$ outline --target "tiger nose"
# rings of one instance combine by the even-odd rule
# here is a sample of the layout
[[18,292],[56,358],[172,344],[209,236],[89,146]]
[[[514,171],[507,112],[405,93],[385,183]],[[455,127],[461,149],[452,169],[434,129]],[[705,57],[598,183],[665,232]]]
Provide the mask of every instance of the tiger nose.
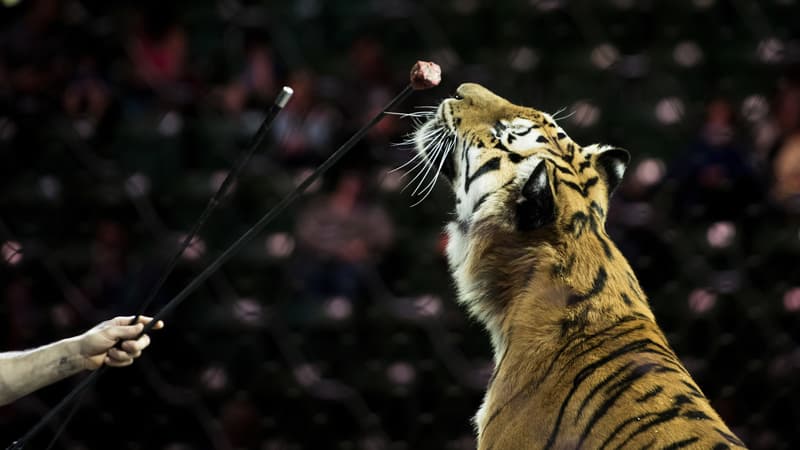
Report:
[[507,103],[507,100],[497,95],[488,89],[476,83],[463,83],[456,89],[457,96],[471,103],[489,103],[494,102]]

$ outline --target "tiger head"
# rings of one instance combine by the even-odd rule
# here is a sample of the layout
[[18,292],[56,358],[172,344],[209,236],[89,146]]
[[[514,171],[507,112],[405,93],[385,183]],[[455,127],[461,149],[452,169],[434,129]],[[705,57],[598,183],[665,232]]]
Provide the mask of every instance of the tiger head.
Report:
[[[459,300],[477,304],[492,281],[480,275],[503,273],[498,285],[523,282],[526,261],[541,266],[547,251],[550,257],[548,264],[566,264],[570,257],[584,263],[589,258],[611,258],[616,249],[605,234],[604,226],[611,194],[620,183],[629,160],[628,151],[606,146],[594,145],[581,147],[571,139],[550,115],[533,108],[515,105],[478,84],[461,84],[454,96],[443,101],[432,116],[413,134],[417,153],[449,180],[455,195],[455,219],[448,226],[448,259],[459,289]],[[484,301],[469,308],[478,316],[490,315],[494,307]],[[590,289],[593,273],[585,280],[568,280],[575,289]],[[503,296],[504,287],[491,286],[493,296]],[[596,271],[597,263],[592,270],[586,263],[586,271]]]
[[417,150],[449,180],[456,197],[456,213],[462,227],[491,216],[517,231],[531,231],[538,228],[550,226],[566,232],[572,215],[578,210],[597,213],[596,220],[604,222],[609,196],[619,184],[629,159],[627,151],[615,148],[596,145],[581,147],[569,138],[550,115],[533,108],[515,105],[477,84],[466,83],[458,88],[454,97],[446,99],[439,105],[434,117],[418,129],[415,136]]

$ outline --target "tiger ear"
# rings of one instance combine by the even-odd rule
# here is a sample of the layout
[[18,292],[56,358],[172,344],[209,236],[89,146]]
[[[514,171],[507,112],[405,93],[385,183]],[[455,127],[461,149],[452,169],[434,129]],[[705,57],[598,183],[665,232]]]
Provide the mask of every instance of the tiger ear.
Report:
[[547,172],[547,167],[544,161],[540,161],[534,169],[522,188],[521,193],[521,197],[517,204],[517,226],[520,231],[529,231],[543,226],[555,220],[555,208],[554,199]]
[[605,179],[608,189],[609,197],[621,183],[626,169],[630,160],[630,155],[628,151],[620,148],[605,146],[601,147],[593,145],[594,149],[594,167]]

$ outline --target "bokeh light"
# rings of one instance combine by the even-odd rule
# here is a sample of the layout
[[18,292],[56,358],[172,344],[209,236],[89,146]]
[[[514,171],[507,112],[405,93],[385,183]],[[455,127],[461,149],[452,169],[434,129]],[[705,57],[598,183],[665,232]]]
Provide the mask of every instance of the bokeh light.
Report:
[[433,317],[439,315],[442,310],[442,302],[441,298],[435,295],[424,295],[415,299],[413,303],[418,315],[425,317]]
[[757,55],[760,60],[765,63],[777,63],[783,61],[784,55],[785,45],[780,39],[773,37],[767,38],[759,42],[757,49]]
[[241,323],[251,326],[261,323],[263,319],[263,309],[260,303],[255,298],[242,298],[234,301],[232,311],[233,317]]
[[412,383],[416,377],[416,371],[410,363],[406,361],[399,361],[391,364],[386,370],[386,374],[389,380],[394,384],[405,385]]
[[767,100],[763,95],[757,94],[753,94],[746,97],[742,102],[741,109],[741,113],[744,118],[750,122],[757,122],[763,120],[769,112],[769,104]]
[[39,188],[41,193],[44,198],[50,201],[54,201],[59,199],[61,195],[62,189],[62,185],[60,180],[56,177],[52,175],[44,175],[39,180]]
[[696,42],[692,41],[682,41],[675,46],[673,53],[673,58],[678,65],[688,68],[694,67],[703,60],[704,55],[702,50]]
[[[218,192],[224,181],[229,175],[230,172],[227,170],[217,170],[211,173],[209,180],[209,187],[210,191],[215,193]],[[234,181],[229,183],[225,195],[229,195],[235,192],[237,188],[237,183]]]
[[22,262],[23,256],[23,251],[22,246],[20,242],[11,240],[3,242],[0,248],[0,254],[2,254],[3,260],[7,265],[17,265]]
[[683,101],[676,97],[667,97],[659,100],[656,105],[654,112],[655,116],[659,122],[665,125],[673,125],[679,122],[683,119],[685,108]]
[[295,246],[295,242],[294,238],[291,234],[284,232],[276,232],[267,236],[265,243],[266,251],[269,256],[275,258],[285,258],[289,256],[293,253]]
[[[206,252],[206,245],[204,240],[197,236],[193,236],[188,245],[181,255],[184,260],[194,261],[198,260],[204,256]],[[176,241],[181,246],[188,236],[187,234],[181,234]]]
[[227,387],[229,380],[228,373],[224,367],[217,365],[213,365],[204,369],[201,374],[201,382],[206,389],[210,391],[221,391]]
[[597,123],[601,115],[601,110],[597,105],[587,100],[579,100],[573,104],[571,108],[573,112],[570,119],[574,124],[580,127],[591,127]]
[[178,135],[181,131],[183,127],[183,119],[181,115],[174,111],[170,111],[165,113],[158,125],[158,129],[161,134],[168,137],[172,137]]
[[707,312],[713,308],[716,304],[717,298],[716,294],[706,289],[699,288],[690,292],[688,300],[689,308],[694,312],[700,314]]
[[353,309],[352,301],[344,296],[339,296],[327,300],[324,305],[324,309],[327,316],[333,320],[339,321],[348,319],[352,315]]
[[527,72],[536,68],[540,61],[540,57],[536,50],[529,47],[520,47],[511,51],[509,59],[511,67],[515,70],[521,72]]
[[[379,187],[386,192],[395,192],[400,191],[404,184],[406,170],[413,166],[413,162],[411,165],[399,170],[392,168],[382,168],[380,172],[381,173],[380,178],[381,182]],[[414,156],[409,149],[409,159]],[[398,167],[402,165],[398,163]]]
[[722,221],[711,224],[706,233],[706,238],[709,245],[714,248],[720,248],[720,249],[728,247],[732,244],[736,236],[736,228],[733,223],[726,221]]
[[616,47],[609,43],[605,43],[596,47],[591,50],[590,58],[593,65],[600,69],[607,69],[619,60],[620,55]]
[[149,177],[142,173],[134,173],[128,177],[125,183],[125,188],[129,195],[136,197],[145,196],[149,194],[151,187],[151,181]]
[[795,312],[800,311],[800,287],[794,287],[785,292],[783,299],[783,305],[786,310],[790,312]]
[[296,381],[301,385],[306,386],[310,386],[314,385],[320,381],[320,374],[317,368],[310,364],[307,363],[296,366],[294,369],[294,376]]
[[638,183],[646,187],[651,187],[656,185],[661,182],[665,174],[666,170],[664,161],[658,158],[645,158],[638,163],[635,170],[635,177]]

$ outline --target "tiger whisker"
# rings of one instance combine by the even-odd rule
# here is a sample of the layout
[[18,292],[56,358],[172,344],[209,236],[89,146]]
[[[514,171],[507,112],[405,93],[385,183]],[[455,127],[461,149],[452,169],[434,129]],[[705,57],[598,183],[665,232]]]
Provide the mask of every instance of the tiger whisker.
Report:
[[[411,195],[414,196],[417,190],[427,177],[431,166],[427,159],[423,161],[425,164],[418,172],[404,187],[400,192],[403,192],[412,185],[418,180],[417,185]],[[434,153],[438,155],[438,149]]]
[[[429,148],[437,142],[441,137],[441,131],[437,130],[426,134],[421,138],[425,141],[429,142],[428,147]],[[407,145],[412,147],[416,145],[416,139],[410,139],[405,141],[398,144],[398,146]]]
[[389,171],[389,173],[393,173],[404,168],[412,163],[416,160],[423,157],[422,153],[418,153],[415,155],[410,159],[398,167],[393,169]]
[[562,107],[555,112],[551,114],[551,116],[553,119],[554,120],[560,120],[558,119],[557,119],[559,114],[566,110],[568,108],[565,106],[563,107]]
[[460,141],[458,139],[448,140],[445,147],[437,169],[435,177],[434,177],[424,193],[423,197],[417,204],[429,196],[433,189],[437,181],[447,157],[449,157],[450,153],[456,148]]
[[[412,145],[416,144],[417,136],[413,133],[409,133],[403,141],[394,143],[390,143],[390,146],[396,147]],[[439,128],[435,128],[437,129],[430,130],[421,136],[423,139],[427,140],[431,138],[437,134],[443,131]]]
[[[420,160],[410,169],[404,174],[403,174],[401,178],[405,177],[416,170],[419,166],[426,164],[426,159],[424,156],[424,152],[419,152],[415,158],[420,157]],[[422,173],[422,168],[414,178],[409,181],[401,191],[402,192],[412,184]],[[435,145],[439,141],[441,140],[442,136],[441,136],[426,146],[426,150]]]
[[412,207],[416,206],[426,199],[432,192],[435,186],[439,176],[442,168],[446,160],[453,148],[453,145],[449,145],[451,146],[446,147],[442,153],[438,167],[434,177],[433,178],[426,189],[422,198],[411,206]]
[[389,115],[399,116],[403,118],[410,117],[415,118],[422,117],[426,117],[424,118],[430,117],[434,115],[434,113],[429,111],[422,111],[406,113],[394,112],[387,111],[383,113]]
[[574,110],[569,113],[565,115],[558,118],[557,120],[564,120],[569,118],[575,115],[577,112],[578,111]]
[[568,108],[566,107],[562,107],[552,115],[553,120],[558,121],[567,119],[571,117],[576,114],[577,110],[574,110],[567,114],[562,116],[558,116]]
[[415,195],[421,186],[433,166],[429,161],[435,161],[439,153],[442,149],[443,142],[444,142],[442,135],[437,141],[434,148],[432,150],[432,155],[428,158],[424,158],[422,161],[427,167],[420,169],[419,173],[405,186],[401,192],[403,191],[416,180],[422,175],[417,186],[414,190],[411,195]]
[[[425,199],[432,191],[437,181],[440,174],[445,161],[448,156],[453,149],[455,144],[454,140],[448,140],[444,142],[444,147],[440,153],[441,157],[433,177],[430,182],[420,193],[423,197],[420,201]],[[432,166],[436,165],[436,159],[432,157]]]

